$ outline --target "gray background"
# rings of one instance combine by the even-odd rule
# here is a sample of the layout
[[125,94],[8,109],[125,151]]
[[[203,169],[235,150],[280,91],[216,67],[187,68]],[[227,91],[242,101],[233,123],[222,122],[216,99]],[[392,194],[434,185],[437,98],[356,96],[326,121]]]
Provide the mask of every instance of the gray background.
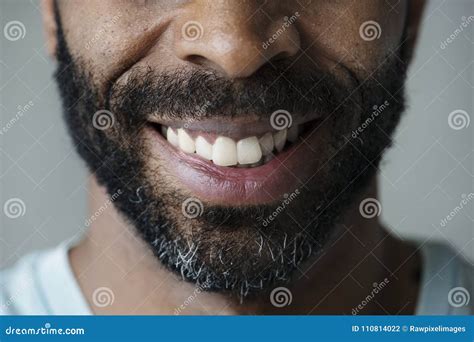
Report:
[[[443,240],[452,245],[465,256],[474,260],[473,225],[474,200],[461,210],[443,227],[440,221],[461,203],[462,196],[473,192],[473,123],[464,129],[454,130],[448,125],[448,115],[455,110],[465,110],[473,120],[474,50],[474,21],[443,50],[440,45],[462,24],[462,17],[474,16],[474,2],[470,0],[432,0],[426,12],[415,62],[410,71],[408,89],[410,107],[397,133],[396,144],[386,156],[380,175],[382,215],[384,221],[394,233],[404,239],[413,238],[425,243],[433,239]],[[60,241],[83,232],[86,213],[87,174],[84,165],[75,154],[62,122],[57,91],[51,75],[55,64],[47,58],[42,32],[39,2],[31,0],[1,0],[0,5],[0,91],[1,129],[14,117],[19,109],[32,101],[33,106],[0,137],[0,203],[2,207],[11,198],[20,198],[25,204],[24,215],[14,219],[8,217],[0,210],[0,268],[10,264],[29,251],[55,245]],[[16,41],[7,40],[3,31],[6,24],[15,19],[25,25],[25,37]]]

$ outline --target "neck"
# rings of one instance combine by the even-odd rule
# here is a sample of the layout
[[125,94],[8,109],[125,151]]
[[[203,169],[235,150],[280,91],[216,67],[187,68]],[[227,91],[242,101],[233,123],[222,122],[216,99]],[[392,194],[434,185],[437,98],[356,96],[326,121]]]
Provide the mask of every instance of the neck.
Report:
[[[183,314],[187,315],[204,314],[298,314],[349,314],[373,291],[375,282],[388,287],[376,299],[364,305],[363,314],[380,313],[380,302],[391,302],[389,311],[396,311],[397,296],[401,282],[393,270],[400,261],[392,256],[394,248],[400,256],[412,252],[404,247],[400,253],[400,245],[382,229],[377,219],[364,219],[359,212],[359,201],[368,197],[376,198],[375,180],[367,190],[346,212],[337,228],[338,232],[321,253],[296,271],[291,284],[287,286],[292,295],[292,304],[282,308],[272,306],[268,292],[256,299],[240,301],[225,294],[204,292],[194,284],[186,282],[162,266],[146,245],[134,232],[134,228],[116,211],[104,189],[91,179],[89,186],[89,205],[90,215],[95,217],[86,236],[70,253],[71,265],[81,288],[93,312],[97,314],[121,314],[162,315]],[[108,306],[97,305],[93,298],[95,289],[106,286],[113,292],[114,302]],[[398,286],[391,286],[385,284],[387,279]],[[404,310],[413,310],[409,305],[405,305]],[[404,271],[406,267],[397,271]]]

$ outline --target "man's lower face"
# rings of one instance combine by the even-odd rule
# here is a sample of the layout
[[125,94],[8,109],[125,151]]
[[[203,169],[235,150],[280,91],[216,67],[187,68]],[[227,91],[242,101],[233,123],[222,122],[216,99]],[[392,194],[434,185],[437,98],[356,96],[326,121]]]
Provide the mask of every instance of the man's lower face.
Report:
[[[280,61],[264,67],[248,79],[234,82],[207,70],[170,70],[167,74],[132,67],[125,81],[117,81],[101,94],[90,79],[88,66],[70,55],[62,31],[59,30],[57,79],[64,103],[66,121],[79,152],[99,181],[114,199],[115,206],[128,219],[161,262],[184,278],[210,290],[235,292],[242,297],[291,279],[301,263],[321,252],[331,235],[337,234],[337,222],[345,209],[373,178],[384,149],[389,146],[391,136],[403,109],[403,83],[406,72],[395,55],[367,79],[358,79],[357,73],[340,64],[335,70],[323,70]],[[98,121],[103,109],[112,113],[112,124],[103,129]]]

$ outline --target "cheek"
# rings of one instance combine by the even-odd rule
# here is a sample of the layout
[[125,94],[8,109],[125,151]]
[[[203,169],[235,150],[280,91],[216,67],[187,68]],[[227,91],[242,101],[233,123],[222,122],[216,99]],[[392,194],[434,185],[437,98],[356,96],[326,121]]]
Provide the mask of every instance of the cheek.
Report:
[[100,86],[115,80],[139,60],[143,59],[156,44],[157,40],[166,27],[173,15],[173,10],[162,10],[167,15],[157,14],[158,9],[151,9],[141,6],[132,1],[113,0],[89,0],[86,7],[83,2],[64,2],[60,7],[61,19],[69,49],[74,58],[87,66],[96,83]]
[[[122,75],[133,65],[151,65],[155,68],[172,68],[179,64],[173,50],[173,39],[169,25],[180,12],[168,2],[158,2],[146,6],[137,2],[125,0],[88,0],[86,7],[83,2],[75,1],[61,2],[60,10],[67,42],[73,57],[88,65],[88,69],[94,77],[100,91],[105,91],[108,85]],[[381,0],[346,0],[342,1],[313,1],[302,9],[296,8],[301,14],[301,20],[297,23],[303,49],[310,59],[320,61],[327,66],[333,66],[340,62],[353,70],[358,70],[362,74],[369,74],[386,58],[388,53],[398,48],[402,37],[406,6],[405,1]],[[288,13],[295,13],[295,8],[289,6]],[[160,60],[157,64],[156,55]]]
[[369,74],[379,66],[381,62],[385,60],[389,54],[397,49],[402,41],[403,30],[405,23],[405,16],[406,6],[405,2],[401,2],[397,5],[390,5],[384,1],[359,0],[355,1],[340,2],[342,4],[332,4],[322,5],[318,12],[305,12],[306,17],[301,30],[304,36],[304,40],[310,54],[329,66],[333,66],[340,62],[353,70],[357,70],[362,74]]

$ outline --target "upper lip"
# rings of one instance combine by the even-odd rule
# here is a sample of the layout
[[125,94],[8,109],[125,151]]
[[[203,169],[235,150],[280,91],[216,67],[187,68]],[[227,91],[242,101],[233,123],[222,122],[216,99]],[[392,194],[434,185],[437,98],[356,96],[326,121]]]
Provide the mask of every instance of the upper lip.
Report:
[[[239,118],[236,117],[232,118],[215,118],[180,120],[173,120],[153,118],[149,120],[149,122],[166,126],[177,129],[178,128],[185,128],[192,131],[202,131],[207,133],[211,133],[232,138],[240,138],[250,136],[260,136],[268,132],[277,131],[272,125],[269,118],[253,117],[241,117]],[[310,116],[301,117],[293,116],[292,119],[292,126],[297,125],[301,125],[320,118],[320,115],[312,115]]]

